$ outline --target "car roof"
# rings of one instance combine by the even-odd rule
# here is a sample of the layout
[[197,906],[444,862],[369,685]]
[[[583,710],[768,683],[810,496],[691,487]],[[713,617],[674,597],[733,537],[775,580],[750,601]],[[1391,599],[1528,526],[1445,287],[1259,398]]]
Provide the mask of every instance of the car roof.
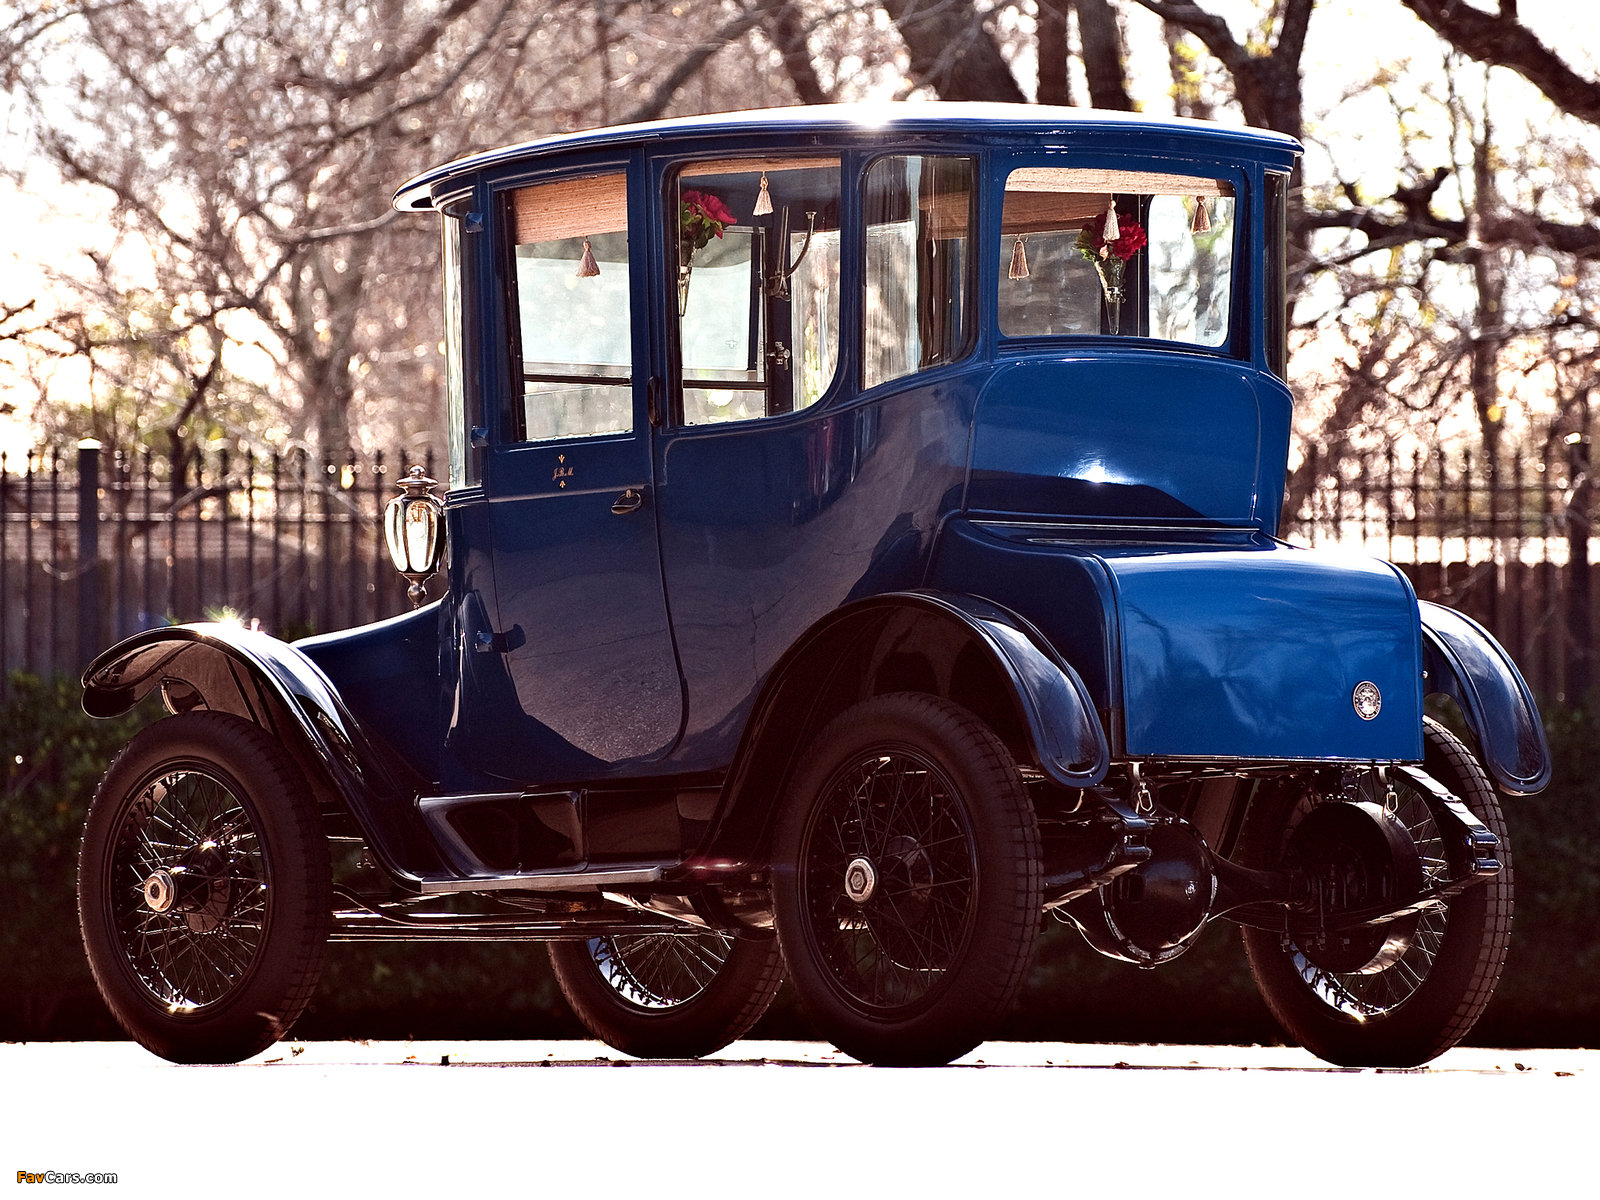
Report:
[[1287,168],[1302,147],[1294,138],[1272,131],[1227,126],[1183,118],[1154,118],[1139,114],[1080,108],[1015,104],[931,102],[889,102],[873,104],[800,106],[669,119],[555,135],[473,154],[425,171],[398,188],[393,206],[404,211],[427,210],[451,181],[488,167],[582,150],[681,139],[715,144],[719,139],[768,133],[832,135],[892,131],[896,134],[1063,136],[1093,132],[1156,135],[1193,143],[1193,150],[1272,161]]

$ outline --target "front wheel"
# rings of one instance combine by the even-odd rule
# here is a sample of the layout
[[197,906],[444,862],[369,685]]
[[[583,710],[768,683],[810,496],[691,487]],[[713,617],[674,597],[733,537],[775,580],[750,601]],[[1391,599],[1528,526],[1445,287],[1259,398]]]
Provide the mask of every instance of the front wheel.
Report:
[[233,715],[204,711],[165,718],[138,734],[112,763],[88,811],[79,866],[79,909],[83,941],[96,982],[114,1017],[134,1039],[171,1062],[228,1063],[251,1056],[285,1035],[309,1000],[319,975],[330,925],[331,875],[327,842],[303,776],[283,748],[258,727]]
[[769,1007],[782,980],[782,961],[776,939],[745,940],[710,931],[700,933],[612,935],[579,941],[551,941],[548,954],[559,985],[577,1017],[595,1038],[639,1058],[696,1058],[712,1053],[748,1032]]
[[[1513,890],[1511,849],[1497,794],[1470,751],[1436,721],[1425,721],[1425,770],[1466,805],[1497,836],[1501,873],[1456,895],[1444,906],[1332,941],[1245,928],[1242,935],[1250,969],[1270,1010],[1291,1036],[1322,1059],[1348,1066],[1413,1066],[1434,1058],[1464,1038],[1489,1004],[1509,947]],[[1336,843],[1338,821],[1323,819],[1314,798],[1282,792],[1248,815],[1240,844],[1248,866],[1275,867],[1294,854],[1300,828]],[[1411,888],[1432,888],[1463,867],[1453,861],[1427,796],[1396,778],[1394,816],[1404,831],[1396,877],[1411,873]],[[1362,854],[1355,837],[1327,848],[1321,857],[1344,861],[1347,876]],[[1370,772],[1361,785],[1368,805],[1387,799]]]
[[839,1048],[862,1061],[883,1065],[941,1065],[978,1046],[1005,1013],[1024,979],[1041,920],[1040,840],[1035,816],[1016,764],[999,738],[969,711],[945,699],[903,692],[870,699],[846,711],[814,738],[789,790],[774,846],[774,899],[778,930],[791,976],[812,1024]]

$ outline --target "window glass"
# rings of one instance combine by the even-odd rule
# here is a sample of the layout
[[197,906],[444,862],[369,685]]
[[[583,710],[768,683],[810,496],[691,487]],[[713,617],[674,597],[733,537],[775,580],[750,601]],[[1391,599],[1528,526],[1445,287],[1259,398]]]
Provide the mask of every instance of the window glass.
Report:
[[448,214],[442,220],[442,253],[444,340],[446,380],[446,409],[449,467],[448,488],[455,489],[470,484],[464,368],[460,220]]
[[565,180],[518,189],[510,198],[508,217],[512,227],[517,319],[515,357],[519,365],[522,398],[516,439],[532,441],[627,432],[633,427],[629,272],[625,175],[619,173]]
[[967,288],[973,169],[970,159],[898,156],[879,160],[870,167],[866,180],[863,386],[869,387],[958,358],[966,350],[971,319]]
[[1267,190],[1266,218],[1267,272],[1266,302],[1268,323],[1266,348],[1269,365],[1280,378],[1287,380],[1287,336],[1288,316],[1286,284],[1287,237],[1286,232],[1288,175],[1269,171],[1266,176]]
[[1209,178],[1129,171],[1036,167],[1015,169],[1007,179],[1003,216],[999,314],[1001,332],[1011,337],[1106,333],[1155,338],[1213,347],[1223,346],[1229,337],[1235,214],[1234,192],[1230,183]]
[[839,358],[839,159],[737,159],[690,164],[676,176],[669,245],[678,306],[683,422],[690,425],[740,420],[791,412],[816,403],[834,380]]

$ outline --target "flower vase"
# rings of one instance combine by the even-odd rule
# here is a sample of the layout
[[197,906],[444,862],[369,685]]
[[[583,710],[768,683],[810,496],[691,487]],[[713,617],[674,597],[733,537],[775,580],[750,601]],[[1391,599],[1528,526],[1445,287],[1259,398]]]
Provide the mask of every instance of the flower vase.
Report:
[[678,309],[680,318],[686,314],[691,273],[691,261],[694,251],[694,244],[689,241],[680,241],[680,248],[678,274]]
[[1112,255],[1096,261],[1095,266],[1101,282],[1107,309],[1108,332],[1114,335],[1119,333],[1120,323],[1120,309],[1124,296],[1123,281],[1126,265],[1125,261]]

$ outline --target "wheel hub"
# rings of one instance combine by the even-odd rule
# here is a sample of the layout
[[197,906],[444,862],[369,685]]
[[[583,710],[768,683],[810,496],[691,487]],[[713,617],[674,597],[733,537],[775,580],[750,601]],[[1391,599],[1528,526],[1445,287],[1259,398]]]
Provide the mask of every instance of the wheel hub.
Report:
[[1291,918],[1291,934],[1306,959],[1318,968],[1342,974],[1373,974],[1383,972],[1405,955],[1419,923],[1415,915],[1377,925],[1331,932],[1323,927],[1323,920],[1343,913],[1387,905],[1399,906],[1422,892],[1424,875],[1416,844],[1402,823],[1380,805],[1367,801],[1320,804],[1301,822],[1290,839],[1286,861],[1306,872],[1315,894],[1313,911]]
[[872,897],[877,887],[877,873],[872,863],[866,857],[856,857],[846,866],[844,886],[846,896],[853,902],[859,905],[866,904]]
[[209,841],[186,852],[169,868],[160,868],[151,873],[140,886],[145,905],[153,913],[178,915],[193,933],[209,933],[220,927],[229,916],[235,897],[226,851]]
[[142,885],[142,891],[147,908],[156,913],[164,913],[171,909],[177,898],[176,884],[170,872],[161,868],[149,876]]

